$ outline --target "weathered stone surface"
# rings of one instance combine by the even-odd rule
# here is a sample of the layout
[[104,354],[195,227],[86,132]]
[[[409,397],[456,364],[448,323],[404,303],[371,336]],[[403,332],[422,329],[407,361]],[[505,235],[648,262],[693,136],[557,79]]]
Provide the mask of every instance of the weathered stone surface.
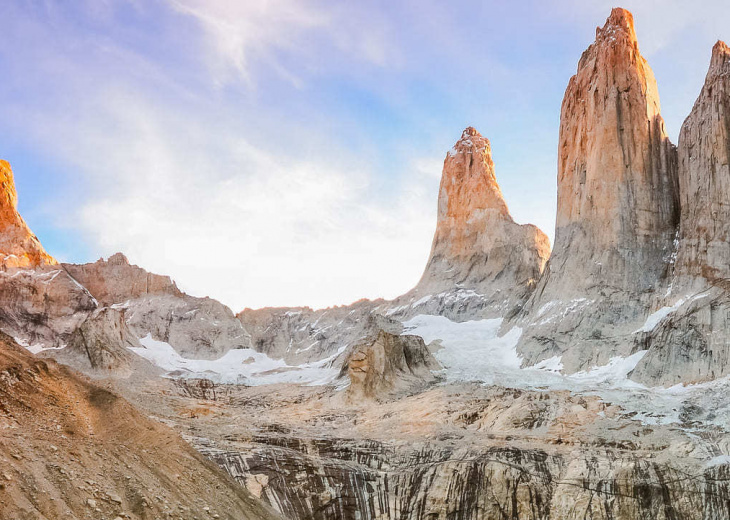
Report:
[[[394,334],[400,334],[402,327],[400,323],[384,315],[388,308],[387,303],[382,300],[361,300],[351,305],[315,310],[308,307],[283,308],[246,309],[237,315],[244,327],[251,335],[253,348],[274,358],[286,360],[289,364],[299,364],[327,358],[338,354],[367,338],[375,335],[381,330]],[[340,357],[340,363],[344,361],[344,357]]]
[[702,90],[681,130],[678,151],[681,218],[676,250],[676,260],[670,289],[656,306],[674,309],[651,330],[639,337],[638,347],[650,350],[632,373],[632,379],[651,385],[671,385],[679,383],[696,383],[730,375],[730,217],[730,72],[730,49],[722,42],[718,42],[713,49],[710,66]]
[[126,257],[121,253],[117,253],[106,260],[101,259],[94,263],[86,264],[63,264],[64,268],[92,294],[101,304],[106,306],[116,304],[149,295],[165,295],[182,296],[182,292],[177,287],[170,277],[150,273],[135,265],[130,265]]
[[19,267],[33,267],[57,264],[56,260],[46,253],[38,239],[31,231],[17,211],[17,196],[12,169],[7,161],[0,160],[0,269]]
[[346,393],[348,399],[355,401],[392,398],[407,393],[422,390],[437,379],[432,372],[441,368],[420,337],[408,335],[395,335],[380,330],[377,336],[355,347],[349,354],[340,374],[351,382]]
[[545,272],[527,306],[529,317],[522,322],[526,329],[519,347],[527,365],[561,354],[565,370],[572,371],[606,363],[612,356],[628,354],[632,348],[631,333],[643,323],[650,307],[653,293],[665,281],[679,217],[679,204],[676,151],[667,138],[661,116],[657,86],[651,69],[639,52],[631,14],[623,9],[614,9],[603,28],[597,29],[596,40],[581,56],[576,75],[571,78],[562,104],[558,158],[558,200],[555,244]]
[[[471,308],[477,307],[486,315],[502,315],[522,304],[535,286],[550,253],[550,245],[547,236],[532,224],[520,225],[513,221],[496,179],[490,141],[469,126],[445,158],[439,194],[437,225],[430,256],[422,278],[413,290],[393,302],[394,316],[400,317],[414,313],[413,307],[418,307],[417,313],[444,314],[459,319],[459,303]],[[462,319],[473,317],[474,313],[463,313]]]
[[279,517],[193,449],[177,434],[159,422],[146,417],[118,395],[94,384],[52,361],[39,359],[17,345],[5,334],[0,333],[0,519],[113,519],[169,518],[172,510],[176,519],[271,520]]
[[27,346],[59,347],[64,345],[73,333],[98,306],[91,294],[59,267],[49,267],[44,269],[26,270],[13,270],[9,272],[0,272],[0,329]]
[[122,377],[130,375],[137,356],[127,348],[141,348],[139,341],[129,330],[122,310],[106,307],[97,310],[89,316],[83,324],[75,330],[68,342],[68,346],[55,356],[59,361],[79,367],[79,363],[95,372],[101,373],[107,376]]
[[149,334],[155,340],[167,342],[184,357],[191,359],[218,359],[232,349],[251,348],[251,336],[228,307],[211,298],[198,298],[187,295],[180,296],[164,295],[162,296],[146,296],[127,302],[120,306],[126,309],[126,317],[130,330],[141,339]]

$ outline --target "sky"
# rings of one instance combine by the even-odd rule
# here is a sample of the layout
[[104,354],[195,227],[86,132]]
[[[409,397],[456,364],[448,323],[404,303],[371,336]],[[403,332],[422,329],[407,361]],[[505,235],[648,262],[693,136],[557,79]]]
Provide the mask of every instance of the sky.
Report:
[[[555,218],[558,127],[562,95],[582,53],[615,5],[601,0],[505,1],[375,0],[0,0],[3,28],[0,34],[0,157],[10,161],[15,173],[20,211],[49,252],[62,261],[83,263],[123,251],[134,264],[173,277],[190,295],[215,297],[237,311],[246,307],[348,304],[360,298],[394,297],[415,286],[425,266],[436,222],[436,201],[443,159],[466,126],[473,126],[491,140],[497,177],[515,221],[536,224],[552,238]],[[674,143],[704,80],[713,43],[730,39],[730,3],[725,0],[636,0],[620,4],[633,12],[641,51],[655,71],[668,131]]]

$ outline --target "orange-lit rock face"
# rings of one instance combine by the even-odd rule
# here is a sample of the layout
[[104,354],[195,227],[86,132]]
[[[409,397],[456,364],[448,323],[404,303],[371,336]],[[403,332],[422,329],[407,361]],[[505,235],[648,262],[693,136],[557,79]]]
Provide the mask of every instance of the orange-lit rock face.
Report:
[[[597,29],[596,40],[583,54],[579,62],[577,74],[571,78],[562,104],[559,146],[557,222],[551,276],[578,278],[570,284],[576,289],[601,283],[624,290],[639,291],[653,288],[665,269],[665,262],[670,252],[679,213],[675,149],[666,136],[655,78],[646,60],[640,55],[631,13],[622,9],[614,9],[603,28]],[[579,272],[589,275],[576,277]]]
[[704,86],[689,116],[685,121],[680,134],[679,151],[680,190],[682,213],[676,271],[680,276],[700,277],[711,281],[730,278],[730,162],[730,50],[724,42],[719,42],[714,46],[710,66]]
[[460,139],[445,158],[438,204],[438,221],[430,259],[417,290],[422,293],[432,294],[457,288],[470,289],[482,294],[491,295],[497,291],[532,286],[540,274],[550,252],[549,240],[536,226],[516,224],[511,217],[496,180],[489,140],[483,137],[473,128],[469,127],[463,133]]
[[43,265],[53,265],[57,263],[51,256],[46,253],[37,238],[30,230],[17,211],[17,197],[12,170],[9,164],[5,161],[0,160],[0,268],[25,267],[35,267]]

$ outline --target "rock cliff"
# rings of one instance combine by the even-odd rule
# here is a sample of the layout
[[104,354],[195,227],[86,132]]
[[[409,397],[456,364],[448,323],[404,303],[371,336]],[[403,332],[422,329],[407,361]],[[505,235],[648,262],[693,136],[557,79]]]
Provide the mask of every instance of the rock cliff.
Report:
[[19,267],[25,268],[57,264],[56,260],[46,253],[38,239],[31,231],[17,211],[17,196],[12,169],[7,161],[0,160],[0,269]]
[[64,264],[63,267],[103,305],[125,309],[127,323],[132,333],[140,338],[150,334],[154,340],[167,342],[184,357],[195,359],[217,359],[232,349],[251,347],[250,336],[229,308],[212,298],[199,298],[188,295],[179,290],[170,277],[151,273],[140,267],[130,264],[124,254],[118,253],[105,260],[101,259],[94,263],[86,264]]
[[571,371],[603,364],[615,355],[627,355],[632,348],[631,333],[642,325],[651,306],[653,295],[666,281],[679,217],[679,202],[676,149],[668,140],[661,115],[656,81],[649,65],[639,52],[632,16],[627,10],[613,9],[605,25],[597,29],[595,42],[584,52],[566,90],[561,111],[558,157],[558,198],[555,245],[544,274],[527,306],[529,317],[523,324],[526,330],[519,347],[528,365],[555,356],[561,356],[565,369]]

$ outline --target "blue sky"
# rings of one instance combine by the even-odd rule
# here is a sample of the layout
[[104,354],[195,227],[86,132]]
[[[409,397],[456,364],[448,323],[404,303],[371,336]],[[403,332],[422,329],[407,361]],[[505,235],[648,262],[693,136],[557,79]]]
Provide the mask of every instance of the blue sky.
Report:
[[[535,223],[552,237],[554,224],[557,135],[561,97],[580,56],[615,4],[602,1],[461,1],[175,0],[2,0],[0,140],[2,156],[14,166],[22,213],[49,251],[63,261],[84,262],[122,250],[137,264],[172,276],[191,294],[216,297],[237,310],[247,306],[345,304],[361,297],[394,297],[415,285],[425,264],[435,226],[436,199],[443,156],[469,124],[491,139],[498,179],[516,221]],[[730,39],[730,2],[643,1],[623,2],[634,13],[640,46],[657,76],[665,119],[673,142],[703,83],[712,45],[718,39]]]

